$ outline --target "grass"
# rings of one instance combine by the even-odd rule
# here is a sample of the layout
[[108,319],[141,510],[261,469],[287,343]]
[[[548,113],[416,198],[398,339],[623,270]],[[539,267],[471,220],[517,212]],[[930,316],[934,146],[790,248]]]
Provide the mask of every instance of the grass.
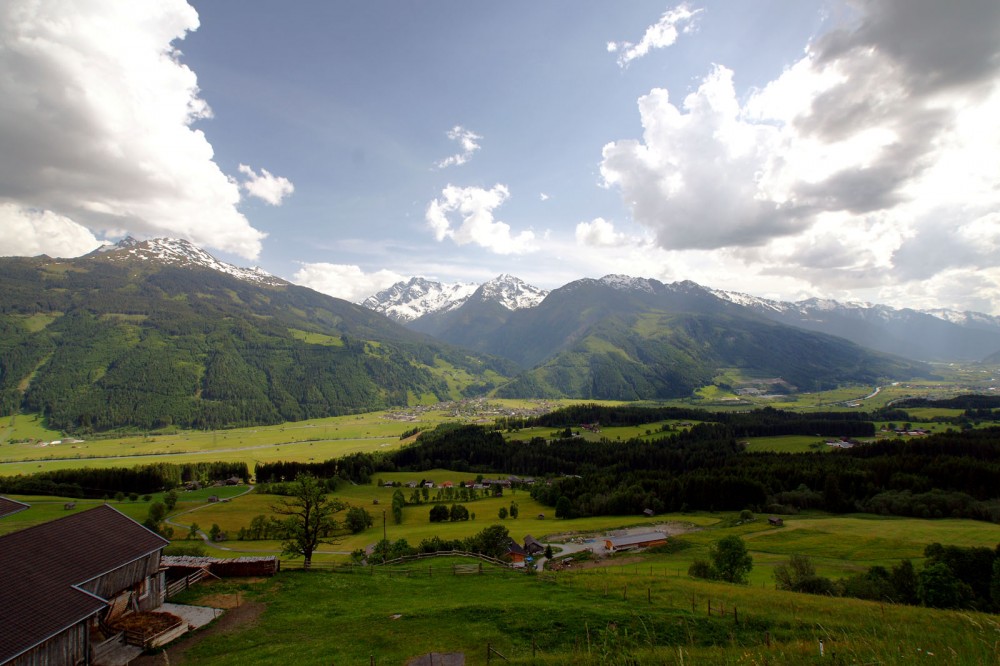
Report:
[[[647,575],[641,566],[634,570],[597,569],[532,576],[487,567],[483,575],[454,576],[450,560],[435,560],[413,565],[347,573],[289,571],[257,584],[223,580],[190,590],[179,601],[194,603],[239,591],[245,600],[267,605],[257,623],[223,634],[207,635],[185,655],[198,664],[359,663],[396,664],[426,652],[464,652],[468,663],[485,663],[488,644],[513,664],[706,664],[913,663],[992,664],[1000,632],[996,617],[830,598],[692,580],[684,576]],[[819,640],[824,640],[825,660],[819,657]]]

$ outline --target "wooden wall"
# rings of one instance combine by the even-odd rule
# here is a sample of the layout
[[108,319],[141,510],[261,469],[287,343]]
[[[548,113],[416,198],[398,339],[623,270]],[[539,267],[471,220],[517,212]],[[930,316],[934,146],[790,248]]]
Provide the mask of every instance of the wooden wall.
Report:
[[60,666],[84,663],[89,659],[89,638],[88,621],[85,620],[7,663],[5,666]]

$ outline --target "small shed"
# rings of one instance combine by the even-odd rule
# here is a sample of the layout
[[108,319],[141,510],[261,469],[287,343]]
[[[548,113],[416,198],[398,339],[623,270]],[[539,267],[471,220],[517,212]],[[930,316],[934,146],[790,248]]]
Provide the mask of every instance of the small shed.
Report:
[[526,535],[524,538],[524,550],[530,555],[536,555],[545,551],[545,547],[531,535]]
[[525,566],[525,560],[527,556],[527,552],[515,541],[511,539],[508,545],[506,556],[512,561],[513,567],[520,568]]
[[783,526],[783,519],[776,516],[772,516],[767,519],[770,526]]

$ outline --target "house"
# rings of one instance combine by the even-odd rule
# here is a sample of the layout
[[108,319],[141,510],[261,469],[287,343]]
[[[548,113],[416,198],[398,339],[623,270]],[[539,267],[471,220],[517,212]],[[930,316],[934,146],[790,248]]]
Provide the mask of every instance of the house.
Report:
[[511,560],[513,568],[521,568],[525,567],[525,561],[528,554],[517,542],[512,539],[509,540],[506,556]]
[[524,537],[524,550],[530,555],[536,555],[544,552],[546,547],[529,534]]
[[775,516],[772,516],[767,519],[770,526],[783,526],[783,519]]
[[658,532],[653,532],[641,534],[629,535],[619,537],[605,537],[605,549],[609,552],[617,552],[642,548],[646,548],[661,545],[667,543],[667,538],[665,534]]
[[94,660],[94,650],[107,636],[105,622],[132,610],[153,610],[164,601],[164,576],[160,569],[161,551],[169,542],[107,504],[52,521],[0,536],[0,570],[4,582],[0,586],[0,665],[7,666],[74,664],[91,664]]

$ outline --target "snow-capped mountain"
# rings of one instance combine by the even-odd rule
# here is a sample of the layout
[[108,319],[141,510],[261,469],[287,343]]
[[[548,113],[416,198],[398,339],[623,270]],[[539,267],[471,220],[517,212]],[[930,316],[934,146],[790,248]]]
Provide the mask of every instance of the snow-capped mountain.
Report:
[[547,292],[530,285],[515,277],[504,274],[481,285],[469,283],[442,283],[419,277],[397,283],[364,300],[361,305],[403,323],[413,321],[427,314],[449,312],[463,305],[474,295],[481,300],[493,300],[509,310],[516,310],[535,306],[544,298]]
[[399,282],[369,297],[361,302],[362,306],[383,314],[396,321],[403,323],[411,321],[431,312],[445,312],[460,306],[475,292],[478,286],[471,283],[459,283],[447,284],[418,277],[414,277],[409,280]]
[[776,321],[839,336],[875,350],[921,360],[973,361],[982,359],[1000,349],[1000,318],[980,313],[943,310],[920,311],[906,308],[898,309],[889,306],[864,302],[839,302],[834,300],[813,298],[795,302],[788,302],[766,299],[735,292],[710,290],[718,298],[743,306]]
[[219,260],[190,242],[182,239],[162,238],[140,241],[129,236],[117,243],[105,245],[92,252],[91,256],[100,256],[112,262],[135,260],[155,261],[162,264],[186,267],[201,267],[221,272],[251,283],[272,286],[278,286],[288,284],[285,280],[269,274],[258,267],[246,268],[236,266]]
[[517,310],[535,307],[544,299],[548,292],[533,286],[509,274],[501,274],[501,275],[483,284],[478,291],[478,296],[484,300],[494,300],[509,310]]

